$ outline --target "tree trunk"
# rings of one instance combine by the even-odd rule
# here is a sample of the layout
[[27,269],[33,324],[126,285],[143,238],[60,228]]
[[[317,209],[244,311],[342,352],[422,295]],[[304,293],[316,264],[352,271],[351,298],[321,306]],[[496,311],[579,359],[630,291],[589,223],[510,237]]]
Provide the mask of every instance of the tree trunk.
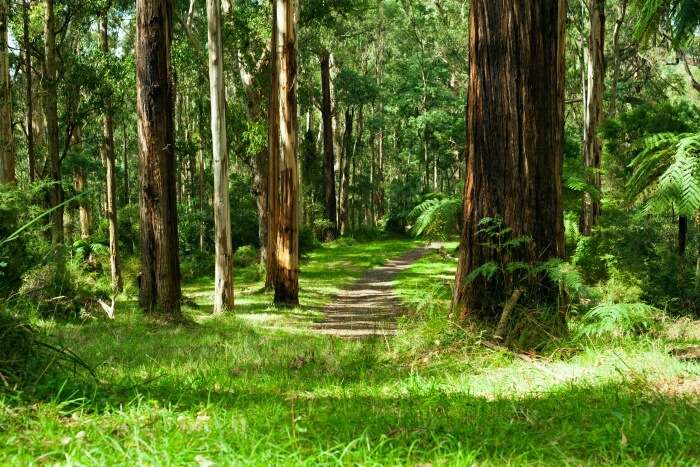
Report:
[[137,0],[137,28],[136,53],[137,83],[137,103],[140,169],[139,178],[140,185],[139,198],[142,250],[142,266],[139,299],[140,305],[148,312],[157,312],[176,316],[180,315],[180,274],[178,248],[173,114],[174,110],[170,49],[172,37],[172,0]]
[[322,104],[321,108],[323,133],[324,177],[325,213],[327,218],[333,225],[331,236],[335,236],[338,231],[336,205],[335,172],[335,160],[333,134],[333,124],[330,79],[330,54],[325,49],[321,54],[320,58],[321,74],[322,96]]
[[230,207],[228,183],[228,159],[226,125],[226,108],[221,29],[221,7],[220,0],[207,0],[208,36],[208,62],[210,87],[212,143],[214,186],[215,255],[215,272],[214,313],[218,314],[228,310],[233,310],[234,302],[233,279],[233,256],[231,234]]
[[33,102],[33,75],[31,63],[30,38],[29,35],[29,18],[30,0],[23,0],[23,45],[25,50],[24,57],[24,68],[26,87],[26,122],[27,144],[28,169],[30,182],[36,181],[36,160],[34,142],[33,119],[34,121]]
[[[78,201],[79,221],[80,237],[84,239],[88,238],[92,233],[92,214],[89,199],[85,196],[81,196]],[[75,191],[79,195],[84,194],[87,188],[87,174],[85,168],[80,164],[76,164],[73,171],[73,182]],[[78,152],[83,152],[82,134],[82,130],[79,125],[74,131],[73,142]]]
[[275,288],[277,261],[278,212],[279,210],[279,169],[280,147],[280,90],[279,81],[281,53],[279,40],[278,21],[277,16],[284,13],[278,12],[278,0],[272,0],[272,23],[270,73],[270,93],[268,101],[268,150],[269,150],[266,205],[267,217],[267,258],[265,288],[270,289]]
[[685,256],[686,247],[687,245],[688,223],[688,219],[686,215],[682,215],[678,217],[678,252],[680,256]]
[[[504,304],[517,285],[508,288],[482,277],[468,283],[469,274],[487,262],[502,260],[494,249],[485,244],[479,223],[483,218],[500,216],[515,237],[528,236],[532,239],[529,246],[512,250],[507,260],[533,263],[553,257],[562,257],[564,252],[564,235],[561,184],[564,126],[564,62],[565,0],[474,0],[470,14],[470,70],[467,131],[468,151],[460,254],[453,298],[453,312],[463,320],[472,315],[479,315],[496,321]],[[545,300],[558,294],[558,290],[542,278],[529,284],[525,293]]]
[[[120,292],[123,288],[123,281],[121,273],[118,237],[117,206],[116,173],[116,161],[114,145],[113,123],[110,113],[112,106],[108,105],[102,121],[103,135],[102,156],[106,166],[106,215],[108,222],[109,241],[110,253],[110,267],[112,283],[112,287],[115,292]],[[106,58],[109,54],[109,43],[107,13],[102,16],[101,31],[101,49]]]
[[[603,98],[605,74],[604,51],[605,21],[605,0],[590,0],[589,6],[590,16],[590,31],[588,39],[586,87],[584,97],[584,139],[583,143],[584,161],[589,183],[600,193],[601,179],[600,171],[601,163],[602,143],[597,134],[599,125],[604,117],[603,110]],[[593,198],[590,193],[584,193],[580,225],[580,232],[584,235],[590,235],[593,228],[597,225],[601,210],[599,200]]]
[[622,0],[620,5],[618,7],[618,15],[615,23],[613,35],[613,46],[612,81],[610,85],[610,98],[608,111],[608,115],[611,117],[617,116],[618,96],[618,85],[620,74],[621,61],[620,52],[620,36],[627,12],[628,0]]
[[47,138],[47,155],[48,177],[53,184],[49,187],[48,200],[49,208],[55,208],[50,215],[52,239],[55,244],[63,243],[63,207],[59,207],[63,202],[64,193],[61,184],[62,179],[61,172],[61,162],[59,154],[59,141],[58,128],[56,55],[54,9],[54,0],[46,0],[45,7],[45,44],[44,83],[44,104]]
[[349,109],[345,113],[345,125],[341,179],[341,195],[339,216],[340,226],[340,233],[344,235],[348,232],[349,202],[349,187],[350,169],[352,154],[353,124],[353,111]]
[[123,134],[123,183],[125,203],[128,205],[131,204],[130,195],[129,167],[128,154],[128,143],[127,126],[124,122],[122,126]]
[[279,102],[280,153],[279,164],[279,206],[277,230],[275,295],[274,300],[276,304],[295,305],[299,303],[298,296],[298,233],[299,221],[298,190],[299,182],[297,152],[297,105],[296,96],[297,74],[296,28],[296,0],[276,0],[277,6],[276,16],[277,20],[277,50],[280,55],[278,72]]
[[5,0],[0,0],[0,184],[15,182],[15,155],[14,142],[12,128],[12,98],[10,84],[8,37],[8,28],[9,2]]

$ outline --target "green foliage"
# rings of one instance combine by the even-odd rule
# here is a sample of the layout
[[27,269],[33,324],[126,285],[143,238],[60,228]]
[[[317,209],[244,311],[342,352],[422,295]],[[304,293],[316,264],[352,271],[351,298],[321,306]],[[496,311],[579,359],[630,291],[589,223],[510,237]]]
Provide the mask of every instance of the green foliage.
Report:
[[252,245],[245,245],[236,249],[234,256],[234,264],[239,267],[248,267],[258,263],[259,259],[259,253],[256,247]]
[[598,305],[583,315],[576,337],[613,337],[617,338],[647,332],[655,327],[658,323],[661,310],[644,303],[612,303]]
[[459,223],[461,219],[462,201],[461,197],[450,197],[439,193],[435,193],[428,196],[426,200],[417,205],[409,214],[409,219],[415,220],[411,231],[414,236],[418,237],[422,236],[427,238],[444,240],[459,233],[460,229]]

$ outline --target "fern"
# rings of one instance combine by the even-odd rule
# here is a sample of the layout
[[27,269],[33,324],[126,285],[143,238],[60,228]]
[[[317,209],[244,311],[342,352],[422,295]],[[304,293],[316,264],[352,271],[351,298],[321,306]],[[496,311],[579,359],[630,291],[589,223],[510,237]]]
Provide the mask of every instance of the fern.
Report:
[[618,303],[597,305],[583,316],[581,328],[577,332],[577,337],[618,337],[634,334],[651,329],[655,324],[661,311],[654,307],[643,303]]
[[638,19],[634,29],[634,36],[642,42],[647,42],[657,31],[665,29],[671,31],[673,44],[677,46],[684,46],[693,36],[700,23],[700,3],[696,0],[633,0],[632,5]]
[[445,238],[458,232],[458,226],[462,202],[460,197],[434,197],[426,200],[416,206],[409,214],[409,218],[416,220],[412,228],[412,234],[417,237],[422,236],[437,238]]
[[629,164],[634,171],[632,176],[627,184],[628,195],[633,198],[637,198],[644,194],[648,198],[646,210],[652,209],[655,204],[673,204],[681,214],[691,215],[700,208],[700,133],[685,133],[681,134],[661,133],[642,140],[640,153]]

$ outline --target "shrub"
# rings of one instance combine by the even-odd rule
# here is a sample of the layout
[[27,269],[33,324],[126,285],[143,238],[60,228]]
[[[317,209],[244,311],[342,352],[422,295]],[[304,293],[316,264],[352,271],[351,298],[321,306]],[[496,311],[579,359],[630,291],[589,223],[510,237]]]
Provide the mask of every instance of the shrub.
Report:
[[240,247],[235,251],[234,256],[234,260],[235,266],[240,267],[248,267],[253,265],[257,263],[259,258],[259,253],[256,247],[252,245],[245,245]]

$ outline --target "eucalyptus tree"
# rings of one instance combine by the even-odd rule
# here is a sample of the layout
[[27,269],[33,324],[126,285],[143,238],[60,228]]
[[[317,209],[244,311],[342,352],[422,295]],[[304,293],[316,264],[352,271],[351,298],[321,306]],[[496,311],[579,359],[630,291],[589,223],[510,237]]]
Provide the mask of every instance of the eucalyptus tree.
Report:
[[[522,285],[512,284],[513,290],[508,290],[478,273],[480,267],[499,253],[488,246],[482,227],[483,219],[500,217],[515,238],[529,237],[528,245],[512,250],[512,260],[530,264],[564,255],[564,237],[561,189],[564,125],[564,36],[566,16],[566,1],[534,0],[477,0],[471,3],[470,22],[467,177],[464,195],[464,209],[459,261],[453,298],[453,311],[461,320],[477,314],[494,320],[503,305]],[[549,285],[545,277],[523,285],[526,294],[556,305],[557,288]]]
[[9,60],[8,37],[9,21],[8,23],[9,11],[9,0],[0,0],[0,183],[11,183],[15,181],[15,153],[12,123],[12,99],[10,83]]
[[215,260],[214,313],[221,313],[226,310],[232,310],[234,305],[233,275],[233,255],[231,239],[231,229],[228,181],[228,153],[226,129],[226,102],[222,45],[221,16],[221,0],[207,0],[208,36],[208,60],[211,108],[211,121],[214,185]]
[[176,187],[173,106],[174,92],[170,57],[172,37],[172,0],[137,0],[136,17],[136,52],[137,102],[140,172],[139,177],[140,187],[139,194],[142,274],[140,282],[139,302],[146,311],[175,315],[180,315],[180,272],[178,250],[177,200]]

